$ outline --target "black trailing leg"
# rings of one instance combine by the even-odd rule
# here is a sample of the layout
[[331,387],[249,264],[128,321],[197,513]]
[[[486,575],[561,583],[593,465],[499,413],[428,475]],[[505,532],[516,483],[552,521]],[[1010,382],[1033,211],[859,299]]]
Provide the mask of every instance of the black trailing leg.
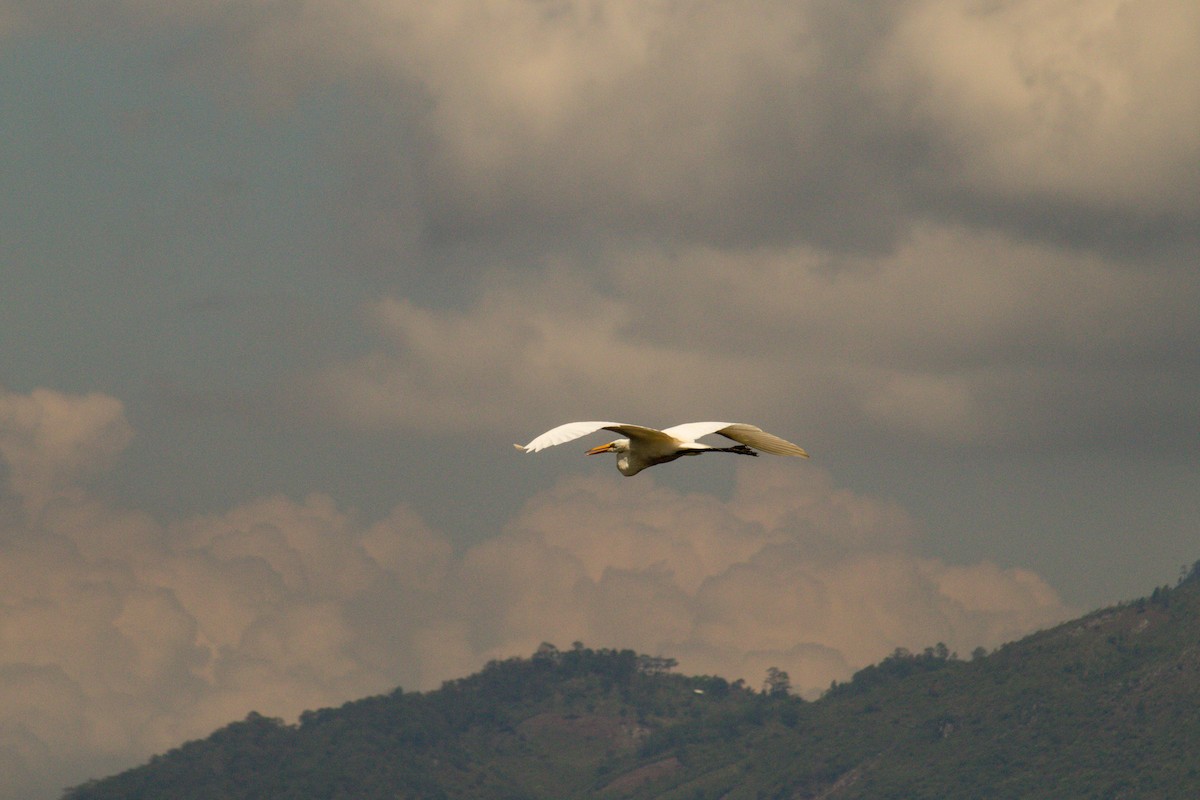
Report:
[[757,457],[759,454],[748,446],[744,445],[738,445],[724,448],[714,448],[720,452],[726,452]]

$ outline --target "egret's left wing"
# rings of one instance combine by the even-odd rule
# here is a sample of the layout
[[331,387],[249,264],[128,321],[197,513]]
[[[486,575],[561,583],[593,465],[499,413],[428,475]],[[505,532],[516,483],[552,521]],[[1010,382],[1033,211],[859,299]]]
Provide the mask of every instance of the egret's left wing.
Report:
[[637,444],[650,447],[675,447],[678,443],[677,438],[668,432],[643,426],[628,424],[613,424],[604,426],[604,429],[613,431],[622,434]]
[[802,448],[797,445],[772,434],[766,432],[756,426],[742,423],[735,423],[716,431],[721,435],[769,454],[784,456],[794,456],[808,458],[808,453]]
[[693,442],[706,435],[715,433],[732,424],[725,422],[691,422],[663,429],[664,433],[684,442]]
[[684,441],[694,441],[703,436],[715,433],[769,454],[785,456],[809,457],[806,451],[794,444],[777,436],[766,432],[756,426],[743,423],[711,422],[694,422],[667,428],[662,432]]

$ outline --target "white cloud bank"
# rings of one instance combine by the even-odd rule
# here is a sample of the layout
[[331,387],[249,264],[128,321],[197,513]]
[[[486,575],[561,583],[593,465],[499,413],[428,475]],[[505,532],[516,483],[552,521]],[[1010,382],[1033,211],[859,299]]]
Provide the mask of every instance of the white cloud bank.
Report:
[[919,647],[943,641],[960,651],[996,644],[1073,613],[1035,573],[989,564],[954,565],[916,554],[917,526],[899,507],[840,489],[812,465],[761,460],[744,465],[729,501],[664,489],[651,479],[625,480],[603,471],[594,477],[566,479],[536,496],[492,538],[460,553],[403,506],[375,523],[357,520],[325,496],[261,498],[221,514],[161,522],[135,510],[112,508],[80,487],[80,470],[110,461],[130,435],[118,401],[103,395],[73,396],[42,389],[28,395],[0,392],[0,450],[7,473],[0,525],[0,751],[5,799],[50,797],[64,785],[113,771],[254,711],[283,716],[393,687],[426,688],[476,669],[488,659],[530,653],[543,641],[632,648],[677,657],[683,670],[759,680],[769,665],[787,669],[797,687],[811,693],[902,646]]

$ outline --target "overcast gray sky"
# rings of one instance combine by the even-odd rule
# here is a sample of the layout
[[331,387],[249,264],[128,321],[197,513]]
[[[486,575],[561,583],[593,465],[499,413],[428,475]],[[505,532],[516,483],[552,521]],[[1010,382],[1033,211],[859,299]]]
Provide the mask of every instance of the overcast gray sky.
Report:
[[[423,690],[544,642],[630,648],[679,658],[682,670],[758,681],[778,665],[808,697],[894,650],[945,642],[962,655],[1173,581],[1200,553],[1200,47],[1200,6],[1168,0],[796,2],[405,1],[103,0],[0,0],[0,775],[0,800],[55,797],[60,787],[123,768],[253,711],[284,717],[397,686]],[[809,449],[813,460],[694,458],[629,478],[582,452],[602,437],[524,456],[510,445],[574,419],[613,419],[658,426],[711,418],[756,423]]]

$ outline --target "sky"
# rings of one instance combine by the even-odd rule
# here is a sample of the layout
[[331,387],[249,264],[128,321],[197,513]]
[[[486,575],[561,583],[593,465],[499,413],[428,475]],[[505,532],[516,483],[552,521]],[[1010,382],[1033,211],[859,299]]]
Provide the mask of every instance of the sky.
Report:
[[[776,665],[807,698],[895,650],[944,643],[963,656],[1174,581],[1200,554],[1200,48],[1200,6],[1168,0],[757,0],[739,3],[572,0],[296,0],[0,0],[0,789],[0,800],[50,798],[255,712],[282,717],[392,689],[425,690],[546,642],[624,648],[677,658],[681,671],[759,682]],[[711,456],[621,478],[610,458],[582,457],[601,435],[528,456],[510,447],[561,423],[589,418],[664,426],[708,419],[755,423],[808,449],[812,460]]]

